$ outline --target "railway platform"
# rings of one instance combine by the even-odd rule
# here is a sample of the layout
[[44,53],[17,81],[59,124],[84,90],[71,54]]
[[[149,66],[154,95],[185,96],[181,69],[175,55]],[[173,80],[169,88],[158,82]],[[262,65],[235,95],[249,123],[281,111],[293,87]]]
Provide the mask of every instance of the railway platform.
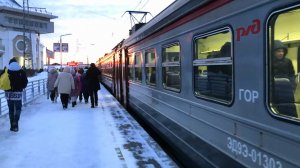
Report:
[[21,118],[19,122],[19,132],[13,132],[9,131],[9,121],[7,117],[1,119],[6,121],[0,125],[0,167],[3,168],[106,168],[136,168],[134,167],[156,168],[161,167],[166,168],[170,168],[178,167],[162,149],[128,113],[108,91],[102,86],[99,92],[99,106],[95,108],[91,108],[89,104],[77,102],[75,107],[70,106],[64,111],[59,99],[57,103],[53,103],[44,95],[22,108]]

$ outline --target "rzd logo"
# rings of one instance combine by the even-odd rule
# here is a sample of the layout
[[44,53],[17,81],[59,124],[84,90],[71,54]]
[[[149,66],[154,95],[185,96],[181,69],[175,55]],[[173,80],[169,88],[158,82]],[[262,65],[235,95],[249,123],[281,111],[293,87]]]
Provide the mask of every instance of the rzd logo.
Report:
[[247,36],[250,34],[248,33],[256,34],[260,32],[260,20],[258,19],[256,19],[252,21],[253,23],[254,24],[247,26],[249,27],[241,27],[236,29],[237,35],[237,41],[240,41],[241,36]]

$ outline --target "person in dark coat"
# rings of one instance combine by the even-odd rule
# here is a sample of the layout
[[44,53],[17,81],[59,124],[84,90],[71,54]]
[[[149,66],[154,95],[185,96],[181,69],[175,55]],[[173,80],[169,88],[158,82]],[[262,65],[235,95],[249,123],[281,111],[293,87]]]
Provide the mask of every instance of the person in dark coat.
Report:
[[86,105],[88,102],[89,96],[89,92],[88,88],[89,88],[87,79],[86,78],[86,73],[88,69],[87,66],[84,70],[82,77],[83,83],[82,87],[82,91],[85,102]]
[[288,48],[280,41],[275,39],[274,44],[272,65],[273,85],[272,102],[274,106],[280,114],[286,115],[289,116],[297,117],[297,110],[295,104],[294,106],[295,100],[295,96],[294,92],[296,87],[295,74],[294,68],[292,62],[288,57],[287,59]]
[[87,80],[88,85],[89,87],[88,89],[91,101],[91,108],[95,108],[93,107],[98,106],[98,95],[97,93],[100,88],[99,78],[101,74],[99,70],[96,67],[94,63],[91,63],[90,66],[91,67],[87,70],[85,80]]
[[294,80],[295,76],[295,72],[293,67],[292,62],[289,58],[286,58],[288,51],[286,46],[280,41],[279,40],[275,40],[274,43],[274,49],[273,68],[273,76],[279,78],[288,78],[292,83]]
[[25,72],[18,63],[16,59],[12,58],[9,62],[8,68],[8,72],[10,81],[11,89],[5,91],[5,95],[6,97],[9,110],[10,126],[10,130],[16,132],[20,129],[18,124],[20,117],[22,105],[22,93],[23,91],[26,87],[28,83],[28,80]]

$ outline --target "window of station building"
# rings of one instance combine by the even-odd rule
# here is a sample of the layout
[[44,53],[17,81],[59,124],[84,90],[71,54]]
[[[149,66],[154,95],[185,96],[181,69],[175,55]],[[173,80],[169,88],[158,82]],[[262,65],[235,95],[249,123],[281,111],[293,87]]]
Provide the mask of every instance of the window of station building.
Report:
[[140,82],[142,81],[142,56],[141,52],[137,52],[133,55],[135,55],[135,61],[134,59],[135,63],[134,67],[135,71],[135,81]]
[[154,49],[150,49],[145,52],[145,64],[146,80],[146,84],[149,85],[155,86],[156,84],[156,58],[155,51]]
[[218,31],[209,33],[205,35],[199,36],[194,39],[194,59],[193,63],[194,75],[194,93],[196,97],[204,98],[216,101],[223,103],[228,104],[232,102],[232,86],[232,79],[233,75],[232,68],[232,34],[229,28],[225,28]]
[[129,66],[128,64],[129,71],[128,78],[129,76],[129,81],[133,81],[134,79],[134,57],[133,53],[130,53],[129,56]]
[[283,11],[278,12],[273,14],[268,21],[268,78],[268,87],[269,91],[268,104],[273,114],[286,118],[296,120],[300,118],[300,86],[299,82],[300,62],[300,8],[296,9],[291,9]]
[[180,66],[180,46],[178,42],[174,43],[169,45],[163,46],[162,51],[162,77],[163,87],[166,89],[171,90],[176,92],[180,92],[181,86]]

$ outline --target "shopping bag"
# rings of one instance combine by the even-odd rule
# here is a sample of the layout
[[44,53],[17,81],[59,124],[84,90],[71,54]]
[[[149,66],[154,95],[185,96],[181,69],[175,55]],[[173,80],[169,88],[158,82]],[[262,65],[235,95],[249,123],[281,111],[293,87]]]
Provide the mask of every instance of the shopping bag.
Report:
[[9,75],[7,71],[8,71],[7,68],[6,68],[4,73],[0,76],[0,89],[3,90],[10,90],[11,88],[9,77]]

